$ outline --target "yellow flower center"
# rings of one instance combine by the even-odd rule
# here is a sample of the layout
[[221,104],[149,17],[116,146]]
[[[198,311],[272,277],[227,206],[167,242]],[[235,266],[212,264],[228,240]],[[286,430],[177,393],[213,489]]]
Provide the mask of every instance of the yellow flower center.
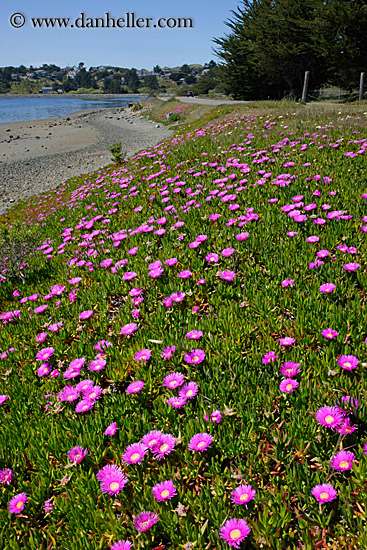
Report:
[[249,494],[245,493],[241,495],[240,496],[240,500],[243,501],[247,501],[249,497]]
[[240,529],[233,529],[232,531],[231,529],[230,536],[229,534],[231,540],[236,540],[240,538],[242,534]]
[[198,448],[202,448],[205,447],[206,444],[205,441],[202,441],[198,443],[197,446]]
[[140,458],[140,453],[136,453],[138,452],[134,453],[133,453],[130,458],[131,460],[131,461],[135,462],[136,461]]
[[89,406],[90,405],[84,405],[82,408],[83,412],[85,410],[88,410]]
[[149,447],[153,447],[157,442],[157,441],[156,439],[152,439],[149,443],[148,445]]
[[194,357],[193,355],[192,361],[194,362],[198,361],[199,357],[195,355]]
[[350,362],[345,362],[344,365],[344,367],[346,367],[350,368],[352,366]]
[[116,491],[119,487],[119,486],[118,482],[112,482],[110,485],[110,490],[112,491]]
[[193,395],[193,390],[189,390],[186,392],[186,396],[189,397]]
[[16,506],[17,509],[21,509],[24,503],[22,503],[24,502],[20,500],[16,505]]
[[290,391],[293,387],[293,385],[289,383],[288,385],[287,383],[286,390]]
[[348,461],[344,460],[345,461],[341,461],[339,465],[340,467],[344,469],[349,467],[349,465],[350,465]]
[[171,388],[175,388],[177,384],[177,382],[175,381],[171,381],[169,384],[169,385]]
[[169,490],[165,489],[167,490],[163,490],[161,493],[161,497],[164,498],[168,497],[169,495]]
[[321,500],[325,500],[329,498],[329,494],[325,492],[324,492],[320,494],[320,498]]
[[169,445],[168,444],[164,444],[160,447],[160,451],[163,452],[165,452],[169,447]]
[[96,396],[96,392],[94,390],[89,396],[90,399],[92,399]]
[[325,422],[328,424],[330,424],[334,422],[334,417],[331,415],[327,415],[325,418]]

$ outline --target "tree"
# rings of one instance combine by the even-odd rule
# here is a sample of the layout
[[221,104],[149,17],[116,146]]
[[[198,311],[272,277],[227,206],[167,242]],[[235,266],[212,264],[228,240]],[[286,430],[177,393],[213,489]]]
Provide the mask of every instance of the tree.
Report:
[[136,69],[132,68],[127,70],[124,75],[125,80],[131,92],[135,93],[138,91],[139,85],[140,84]]
[[190,74],[186,76],[185,79],[186,84],[191,85],[189,84],[194,84],[196,81],[196,77],[192,74]]
[[222,60],[220,72],[228,91],[238,98],[280,98],[286,95],[300,96],[306,69],[311,72],[312,83],[315,87],[321,84],[327,75],[325,31],[325,22],[321,17],[324,0],[242,0],[243,7],[234,12],[234,18],[226,23],[232,32],[223,38],[213,40],[220,47],[215,51]]
[[160,66],[158,65],[157,65],[153,67],[153,72],[157,74],[162,74],[162,70]]
[[158,90],[159,86],[157,78],[155,75],[147,75],[144,79],[144,85],[148,88],[152,90]]

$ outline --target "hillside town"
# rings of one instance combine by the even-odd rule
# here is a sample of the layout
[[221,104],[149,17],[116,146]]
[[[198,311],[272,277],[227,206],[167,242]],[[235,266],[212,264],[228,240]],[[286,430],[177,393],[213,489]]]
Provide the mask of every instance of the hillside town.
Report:
[[197,93],[207,93],[212,90],[219,93],[224,91],[218,76],[218,69],[216,63],[212,60],[204,65],[195,64],[172,67],[161,67],[157,65],[150,70],[145,69],[125,68],[113,66],[91,66],[87,68],[83,62],[73,66],[60,67],[54,64],[44,64],[40,67],[27,67],[23,65],[16,67],[10,66],[0,68],[0,93],[6,94],[43,93],[103,93],[116,94],[148,92],[154,91],[165,92],[180,91],[184,93],[190,88],[194,88]]

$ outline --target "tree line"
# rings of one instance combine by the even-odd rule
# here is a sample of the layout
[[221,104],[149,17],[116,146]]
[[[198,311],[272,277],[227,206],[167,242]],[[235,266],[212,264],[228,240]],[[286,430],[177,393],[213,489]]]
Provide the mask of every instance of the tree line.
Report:
[[310,71],[310,87],[316,89],[324,85],[335,85],[350,91],[358,86],[360,73],[367,70],[367,0],[242,0],[241,4],[226,23],[230,32],[223,37],[213,39],[216,46],[215,51],[221,60],[219,74],[228,92],[238,99],[258,99],[290,97],[300,97],[302,89],[305,71]]

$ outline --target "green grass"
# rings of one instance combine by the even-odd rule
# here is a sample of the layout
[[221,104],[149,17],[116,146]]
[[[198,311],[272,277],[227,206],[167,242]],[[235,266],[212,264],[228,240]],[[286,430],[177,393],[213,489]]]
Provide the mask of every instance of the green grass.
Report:
[[[362,448],[367,441],[366,394],[366,233],[361,228],[367,215],[365,162],[366,118],[363,106],[313,108],[279,103],[270,105],[219,106],[178,130],[176,137],[132,158],[120,170],[110,166],[95,173],[71,179],[54,191],[21,202],[0,218],[0,237],[6,227],[16,234],[29,231],[54,249],[46,256],[41,249],[29,260],[26,282],[3,273],[0,288],[0,313],[19,310],[21,316],[0,326],[0,352],[8,352],[0,361],[0,393],[10,397],[0,406],[0,469],[9,468],[14,472],[10,485],[0,485],[0,546],[6,550],[107,549],[121,538],[132,542],[134,548],[200,549],[223,550],[230,547],[219,535],[220,528],[231,518],[245,518],[252,531],[240,547],[246,549],[312,550],[316,548],[357,549],[366,547],[367,459]],[[125,465],[121,458],[126,448],[154,429],[176,437],[175,449],[161,461],[149,451],[141,464]],[[317,422],[314,415],[320,407],[334,405],[346,394],[358,399],[358,409],[348,409],[349,419],[358,430],[343,436]],[[75,413],[76,403],[56,400],[64,385],[76,385],[81,379],[91,379],[104,390],[93,408],[85,413]],[[169,406],[166,399],[178,393],[161,385],[164,377],[175,370],[198,385],[198,394],[180,410]],[[117,497],[102,492],[96,474],[107,464],[120,466],[129,481]],[[280,391],[280,366],[287,361],[300,363],[299,387],[289,395]],[[316,209],[304,212],[308,218],[300,224],[281,210],[299,194],[305,206],[315,202]],[[45,347],[54,347],[50,368],[60,370],[61,376],[38,376],[36,354]],[[352,469],[343,473],[330,468],[330,460],[341,447],[355,453]],[[144,510],[159,513],[159,522],[145,533],[138,533],[131,520]],[[156,502],[151,487],[171,478],[178,492],[172,500]],[[331,482],[339,496],[320,506],[311,493],[314,485]],[[250,484],[257,492],[247,507],[232,503],[231,492],[241,484]],[[100,340],[110,341],[103,370],[90,372],[87,367],[98,352],[93,346]],[[193,453],[188,447],[192,435],[206,432],[214,437],[209,449]],[[11,497],[25,491],[28,501],[19,515],[6,511]],[[86,357],[79,377],[67,380],[62,377],[72,360]],[[89,451],[82,463],[71,466],[67,452],[78,444]],[[348,372],[336,362],[341,355],[354,355],[360,360],[357,368]],[[193,348],[205,351],[204,361],[190,365],[184,358]],[[100,264],[104,259],[129,261],[115,273]],[[145,381],[144,389],[134,396],[125,391],[133,380]],[[157,277],[149,276],[149,263],[160,260],[165,271]],[[329,250],[320,267],[308,268],[319,250]],[[145,364],[134,359],[137,351],[150,348],[152,356]],[[134,321],[139,327],[130,337],[120,334],[121,327]],[[162,300],[179,291],[186,295],[167,308]],[[143,302],[132,304],[131,288],[142,288]],[[332,282],[337,286],[331,294],[320,293],[319,285]],[[217,424],[203,418],[220,409],[223,419]],[[329,326],[340,334],[331,341],[320,333]],[[113,421],[118,425],[116,436],[104,436],[104,430]],[[60,295],[45,299],[55,284],[66,287]],[[111,236],[120,231],[129,236],[114,247]],[[225,269],[235,273],[234,281],[225,281],[218,275]],[[296,339],[292,347],[281,346],[278,340],[287,336]],[[348,219],[326,218],[334,210],[353,217]],[[176,346],[172,358],[164,359],[161,352],[169,346]],[[185,337],[193,329],[204,333],[198,341]],[[278,356],[274,362],[262,362],[266,353],[272,351]],[[356,261],[361,267],[350,273],[342,267]],[[53,511],[45,515],[43,504],[51,498]],[[220,255],[216,264],[205,259],[209,252]],[[83,322],[79,314],[88,309],[95,313]],[[237,196],[222,202],[216,191]],[[47,339],[37,344],[35,336],[46,330]],[[202,234],[208,238],[199,245],[189,246]],[[311,234],[320,238],[316,245],[305,241]],[[58,321],[63,323],[56,333],[47,329]],[[220,253],[229,247],[236,250],[228,258]],[[174,256],[179,260],[173,267],[163,263]],[[193,274],[186,279],[176,276],[185,269]],[[44,313],[33,312],[41,304],[49,305]],[[314,224],[314,216],[326,219],[325,225]],[[124,280],[125,272],[136,272],[133,280]],[[91,265],[69,264],[74,257]],[[248,238],[240,242],[235,236],[246,231]],[[139,319],[132,318],[132,308],[141,310]],[[281,286],[285,279],[294,279],[293,286]],[[79,284],[69,284],[71,277],[81,277]],[[40,296],[20,304],[21,297]],[[76,300],[68,294],[77,286]],[[221,216],[215,221],[209,218],[214,212]],[[351,252],[339,250],[344,243]],[[290,185],[275,185],[285,179]],[[154,233],[162,226],[164,235]]]

